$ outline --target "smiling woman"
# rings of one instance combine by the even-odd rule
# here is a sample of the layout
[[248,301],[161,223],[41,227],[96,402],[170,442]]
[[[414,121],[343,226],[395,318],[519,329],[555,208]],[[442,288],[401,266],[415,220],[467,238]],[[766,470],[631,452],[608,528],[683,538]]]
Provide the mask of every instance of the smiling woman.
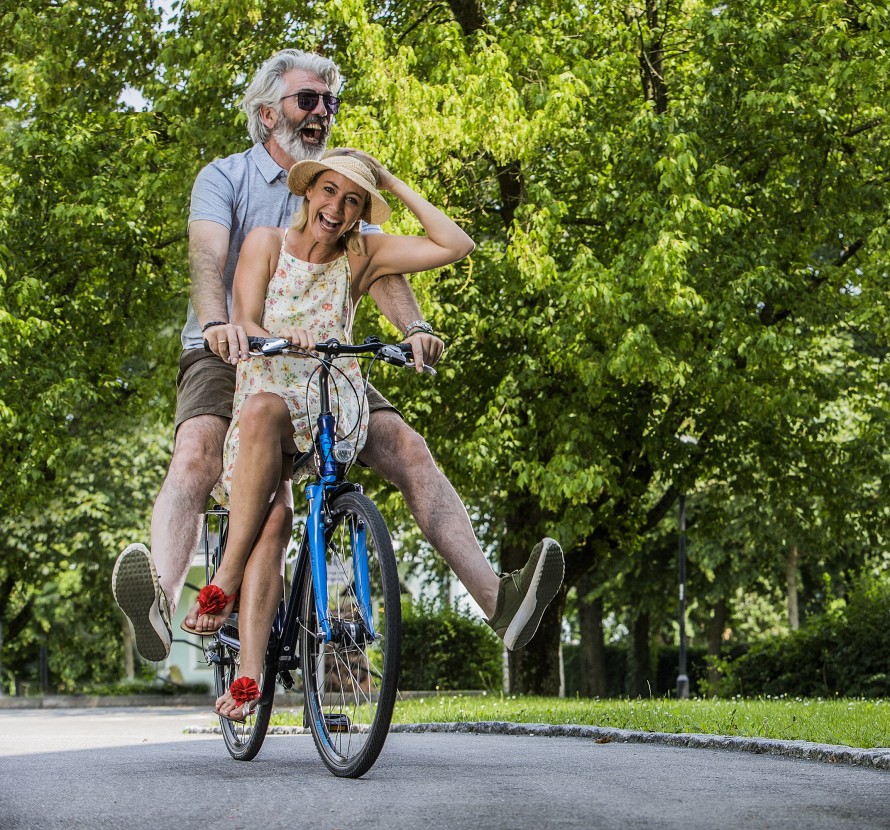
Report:
[[331,243],[336,247],[342,235],[346,250],[365,256],[367,252],[358,219],[378,226],[388,220],[392,210],[377,189],[377,181],[372,169],[352,151],[338,148],[330,151],[323,162],[306,161],[294,165],[289,174],[288,183],[292,192],[305,197],[301,206],[294,215],[291,228],[298,233],[308,226],[312,233],[311,216],[316,220],[321,238],[316,237],[316,241]]

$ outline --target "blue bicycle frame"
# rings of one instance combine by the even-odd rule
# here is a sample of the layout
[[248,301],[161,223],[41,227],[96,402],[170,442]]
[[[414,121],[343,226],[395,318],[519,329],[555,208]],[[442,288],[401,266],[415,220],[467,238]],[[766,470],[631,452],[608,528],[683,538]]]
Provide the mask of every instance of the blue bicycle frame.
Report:
[[[325,496],[341,483],[333,451],[336,442],[335,421],[330,409],[329,382],[330,361],[322,361],[319,383],[320,398],[325,409],[319,414],[317,444],[321,454],[319,466],[319,480],[306,486],[305,492],[309,507],[307,522],[308,546],[313,584],[316,614],[325,642],[332,640],[332,631],[328,617],[326,545],[323,510],[326,500]],[[371,615],[368,561],[364,528],[350,527],[353,556],[353,576],[355,597],[363,620],[370,636],[375,637]]]
[[[318,433],[315,444],[318,455],[318,479],[306,486],[305,493],[309,508],[291,586],[291,592],[298,590],[305,569],[310,567],[316,616],[324,641],[329,642],[337,636],[328,619],[327,563],[326,558],[327,503],[340,492],[347,490],[361,492],[361,486],[344,481],[342,471],[335,459],[336,429],[335,419],[331,411],[329,378],[333,360],[342,352],[356,353],[363,348],[330,341],[315,346],[327,356],[320,360],[319,393],[322,409],[317,419]],[[349,530],[353,557],[352,570],[354,597],[368,637],[376,640],[371,608],[369,566],[365,528],[352,525]],[[277,642],[278,669],[283,670],[298,667],[294,646],[299,625],[299,601],[286,604],[282,601],[273,624],[273,637]],[[389,352],[385,361],[405,366],[405,359],[398,350]],[[221,642],[235,648],[240,646],[239,641],[221,630],[218,635]],[[281,339],[272,345],[273,350],[262,349],[263,354],[279,353],[287,343]],[[308,458],[308,454],[296,462],[299,467]]]

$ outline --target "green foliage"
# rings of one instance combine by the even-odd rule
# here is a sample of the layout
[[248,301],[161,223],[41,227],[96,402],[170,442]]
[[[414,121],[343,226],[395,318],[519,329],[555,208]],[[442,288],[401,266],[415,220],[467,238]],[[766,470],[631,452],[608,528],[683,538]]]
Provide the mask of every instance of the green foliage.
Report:
[[402,607],[403,619],[401,688],[407,690],[450,690],[499,689],[502,684],[502,647],[499,639],[490,629],[467,615],[450,607],[434,607],[429,604],[415,604],[404,602]]
[[64,457],[67,474],[44,486],[41,499],[11,514],[0,516],[0,593],[3,597],[3,681],[10,675],[33,682],[37,679],[40,648],[46,648],[50,689],[74,694],[87,685],[118,679],[123,672],[123,616],[115,604],[110,589],[110,578],[116,555],[137,533],[140,539],[148,525],[150,506],[159,487],[169,454],[168,441],[144,423],[142,433],[119,435],[112,424],[89,456],[75,443]]
[[130,696],[149,695],[170,696],[207,694],[210,690],[207,683],[177,683],[152,677],[140,680],[107,684],[90,685],[79,691],[83,694],[102,696]]
[[864,577],[854,584],[845,602],[838,602],[827,612],[811,619],[800,630],[776,639],[756,644],[739,658],[724,663],[725,691],[730,694],[763,695],[868,697],[887,697],[890,691],[890,639],[887,622],[890,617],[890,581],[885,578]]

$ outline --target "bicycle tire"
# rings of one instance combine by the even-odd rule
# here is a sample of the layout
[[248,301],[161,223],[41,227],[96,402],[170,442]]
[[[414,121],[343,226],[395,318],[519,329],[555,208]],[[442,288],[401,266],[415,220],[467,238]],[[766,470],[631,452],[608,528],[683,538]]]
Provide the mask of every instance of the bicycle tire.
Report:
[[[275,673],[267,664],[263,677],[260,701],[243,723],[219,717],[220,726],[226,747],[233,759],[243,761],[252,760],[260,750],[267,732],[274,696]],[[217,697],[223,695],[238,676],[240,661],[240,651],[236,647],[227,645],[221,638],[226,637],[237,642],[239,638],[238,613],[232,613],[218,634],[210,635],[209,643],[205,640],[205,651],[208,661],[214,667],[214,686]],[[205,540],[209,538],[208,530],[215,516],[218,536],[215,548],[208,551],[209,559],[207,577],[208,584],[221,563],[227,541],[228,529],[228,512],[215,509],[205,515],[204,526]]]
[[[310,567],[305,569],[299,588],[302,612],[299,643],[304,692],[304,720],[308,722],[317,749],[325,765],[335,776],[357,778],[369,770],[379,755],[389,731],[399,681],[401,638],[401,616],[399,579],[390,536],[380,512],[367,496],[349,491],[334,498],[330,507],[332,523],[326,534],[326,553],[328,572],[328,615],[332,625],[349,631],[325,643],[318,626]],[[353,528],[364,527],[368,555],[372,614],[376,637],[369,641],[364,633],[352,583]]]
[[[275,672],[267,659],[263,676],[260,700],[244,722],[235,722],[220,716],[219,721],[226,748],[233,759],[241,761],[249,761],[255,757],[261,748],[266,735],[273,705],[275,680]],[[211,660],[214,664],[215,690],[218,697],[224,694],[237,677],[240,660],[240,652],[235,648],[224,643],[218,636],[214,636],[210,646],[211,652]],[[233,614],[220,631],[230,637],[238,639],[238,627],[237,614]]]

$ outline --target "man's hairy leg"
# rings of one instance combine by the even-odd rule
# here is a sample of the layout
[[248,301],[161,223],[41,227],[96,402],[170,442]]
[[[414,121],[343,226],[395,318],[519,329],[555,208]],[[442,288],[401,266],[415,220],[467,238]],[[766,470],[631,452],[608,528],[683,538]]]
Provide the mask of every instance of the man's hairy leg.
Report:
[[360,459],[401,491],[420,529],[489,618],[494,614],[499,582],[478,543],[465,507],[456,491],[434,461],[424,439],[390,409],[371,413],[366,444]]
[[228,426],[228,420],[214,415],[204,415],[191,418],[182,423],[177,430],[173,454],[167,475],[153,507],[151,526],[151,552],[160,583],[167,597],[172,613],[178,603],[199,538],[203,514],[212,488],[221,472],[223,445]]

